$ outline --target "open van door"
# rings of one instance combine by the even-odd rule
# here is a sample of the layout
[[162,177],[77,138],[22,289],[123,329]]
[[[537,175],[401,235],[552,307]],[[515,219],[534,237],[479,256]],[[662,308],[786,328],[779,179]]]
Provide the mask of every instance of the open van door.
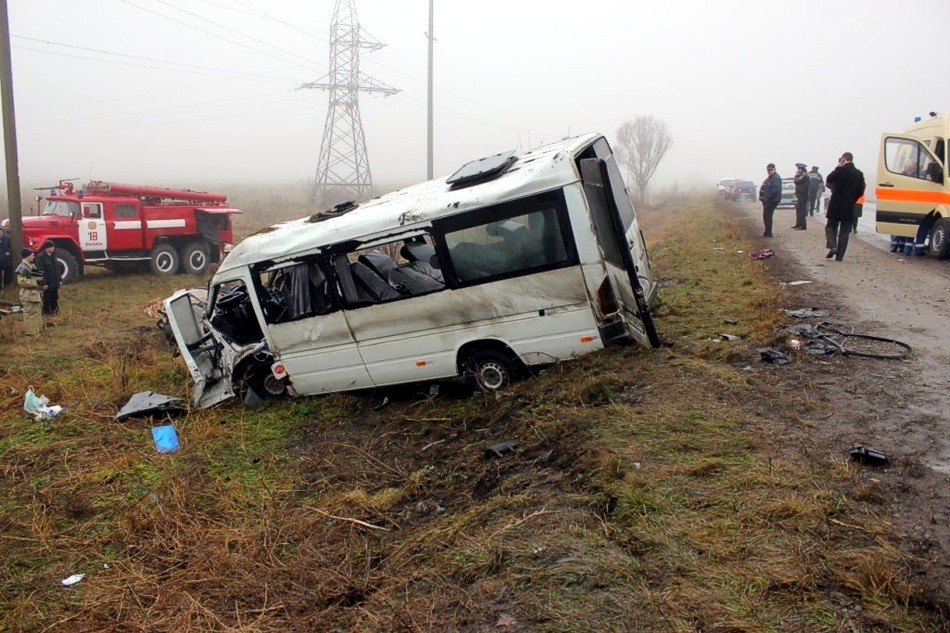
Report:
[[194,383],[191,400],[200,407],[210,407],[234,395],[230,377],[224,374],[222,354],[226,350],[202,325],[201,317],[205,309],[204,303],[189,290],[180,290],[164,301],[165,314],[171,330]]
[[935,210],[942,211],[950,202],[950,196],[945,185],[946,167],[918,138],[885,132],[882,136],[875,193],[877,200],[877,229],[879,233],[915,238],[921,226],[925,226]]
[[590,214],[610,280],[621,304],[630,336],[642,344],[659,348],[660,342],[650,311],[650,305],[656,292],[656,285],[653,277],[642,236],[636,217],[614,157],[610,155],[606,158],[585,158],[580,160],[581,175],[590,210]]

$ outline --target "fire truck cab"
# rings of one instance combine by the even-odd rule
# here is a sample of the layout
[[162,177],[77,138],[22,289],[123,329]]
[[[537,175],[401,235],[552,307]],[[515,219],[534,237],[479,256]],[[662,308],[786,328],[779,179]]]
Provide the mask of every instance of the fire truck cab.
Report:
[[877,231],[913,243],[919,253],[926,251],[939,258],[950,258],[950,180],[947,173],[947,152],[950,141],[950,116],[933,112],[928,119],[918,120],[902,132],[887,132],[882,135],[878,162],[876,195],[877,201]]
[[231,215],[241,212],[227,205],[227,195],[180,189],[169,189],[93,181],[77,190],[70,181],[60,181],[47,197],[38,199],[40,214],[23,218],[24,245],[36,251],[48,239],[55,243],[64,281],[72,281],[82,275],[85,264],[117,268],[127,265],[149,263],[154,274],[167,275],[183,271],[197,276],[206,272],[210,263],[220,261],[222,249],[233,241]]

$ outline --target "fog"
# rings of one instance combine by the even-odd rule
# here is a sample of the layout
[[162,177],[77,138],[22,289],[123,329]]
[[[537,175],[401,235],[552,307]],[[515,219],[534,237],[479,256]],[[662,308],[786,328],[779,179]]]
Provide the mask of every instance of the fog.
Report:
[[[712,186],[721,177],[739,177],[761,182],[766,162],[775,162],[782,176],[792,176],[795,162],[819,165],[826,174],[843,151],[853,151],[856,165],[873,178],[881,131],[903,129],[915,117],[950,107],[950,86],[942,72],[950,6],[946,0],[840,0],[831,3],[675,0],[664,2],[483,0],[477,3],[435,0],[435,174],[447,175],[468,160],[508,149],[526,149],[565,136],[597,130],[612,140],[619,125],[640,115],[653,115],[666,123],[675,141],[654,179],[658,187]],[[62,178],[97,179],[165,186],[234,182],[307,185],[314,177],[328,105],[327,92],[296,88],[328,73],[331,0],[9,0],[20,173],[24,184],[51,184]],[[425,179],[428,0],[355,0],[363,30],[387,47],[360,55],[362,73],[402,91],[387,98],[361,94],[360,107],[374,183],[383,190]]]

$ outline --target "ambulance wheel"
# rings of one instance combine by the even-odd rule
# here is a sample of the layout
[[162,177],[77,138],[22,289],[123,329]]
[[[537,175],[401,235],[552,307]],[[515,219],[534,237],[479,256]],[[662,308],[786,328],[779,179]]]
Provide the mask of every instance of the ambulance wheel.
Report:
[[80,270],[78,262],[75,256],[70,252],[63,249],[57,249],[55,253],[58,260],[58,265],[60,272],[60,277],[63,283],[70,283],[76,281],[80,276]]
[[209,264],[209,250],[206,244],[200,241],[187,243],[182,249],[181,254],[181,260],[183,269],[186,273],[197,276],[205,273]]
[[466,382],[475,390],[486,392],[496,392],[508,386],[517,379],[519,364],[517,360],[510,355],[497,350],[479,350],[468,357],[464,364],[464,374]]
[[936,222],[931,232],[930,237],[929,249],[931,254],[935,257],[941,259],[947,259],[950,255],[950,221],[943,217]]
[[177,273],[179,266],[179,255],[175,248],[169,244],[165,243],[161,243],[154,247],[151,254],[151,268],[153,273],[160,275],[171,275]]

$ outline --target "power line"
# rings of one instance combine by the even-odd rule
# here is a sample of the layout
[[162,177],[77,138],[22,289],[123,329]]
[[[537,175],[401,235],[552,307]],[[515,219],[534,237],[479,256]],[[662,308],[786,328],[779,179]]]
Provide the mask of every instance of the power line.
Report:
[[[101,54],[152,62],[167,65],[212,72],[218,76],[235,77],[235,76],[264,79],[273,82],[275,78],[271,75],[233,71],[226,69],[206,67],[202,66],[134,55],[61,43],[37,38],[13,35],[13,39],[28,41]],[[69,54],[26,47],[17,46],[18,49],[90,60],[107,62],[111,61],[96,58]],[[156,69],[173,71],[173,69],[164,69],[143,64],[124,64]]]
[[303,68],[310,69],[303,65],[293,61],[285,59],[263,50],[249,46],[241,42],[226,37],[177,19],[157,11],[135,4],[129,0],[118,0],[121,2],[140,10],[154,15],[221,40],[231,43],[254,52],[268,56],[286,63],[293,63]]
[[242,32],[181,8],[165,0],[155,0],[159,3],[198,19],[228,31],[247,38],[281,52],[303,60],[309,64],[313,62],[310,58],[303,56]]

